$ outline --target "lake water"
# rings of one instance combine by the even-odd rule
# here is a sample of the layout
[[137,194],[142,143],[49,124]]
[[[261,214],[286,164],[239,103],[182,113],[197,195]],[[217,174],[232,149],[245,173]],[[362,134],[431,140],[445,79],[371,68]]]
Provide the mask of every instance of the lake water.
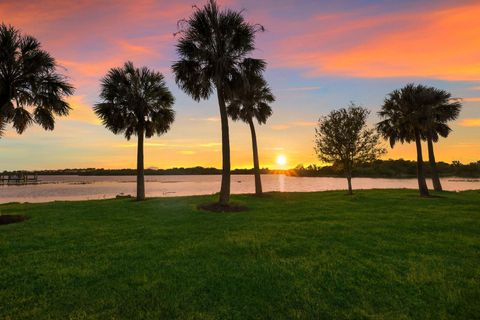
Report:
[[[39,176],[39,184],[15,186],[0,185],[0,203],[11,202],[45,202],[57,200],[77,200],[104,199],[113,198],[120,193],[135,195],[136,185],[135,176]],[[147,197],[165,197],[208,194],[213,194],[219,191],[221,176],[217,175],[184,175],[180,176],[145,176],[145,185]],[[328,178],[294,177],[270,174],[262,176],[263,190],[268,191],[294,192],[301,191],[316,191],[345,189],[347,183],[345,178]],[[394,188],[417,188],[417,179],[387,179],[353,178],[353,189]],[[480,189],[480,179],[442,178],[442,184],[445,190],[456,191],[475,189]],[[255,189],[252,175],[232,175],[232,193],[253,193]],[[428,181],[430,188],[432,182]]]
[[[136,176],[39,176],[39,184],[15,186],[0,185],[0,203],[13,202],[45,202],[57,200],[82,200],[112,198],[121,193],[135,195],[136,185]],[[147,197],[154,197],[215,194],[219,191],[221,175],[172,175],[170,176],[145,176]],[[271,174],[262,176],[263,190],[268,191],[293,192],[310,191],[338,190],[346,188],[346,179],[342,178],[310,177],[295,177]],[[353,178],[353,189],[392,188],[417,188],[417,179],[390,179],[368,178]],[[475,189],[480,189],[480,179],[453,178],[442,178],[442,184],[445,190],[456,191]],[[252,175],[232,175],[231,186],[232,193],[254,193],[254,181]],[[432,181],[428,181],[430,189]]]

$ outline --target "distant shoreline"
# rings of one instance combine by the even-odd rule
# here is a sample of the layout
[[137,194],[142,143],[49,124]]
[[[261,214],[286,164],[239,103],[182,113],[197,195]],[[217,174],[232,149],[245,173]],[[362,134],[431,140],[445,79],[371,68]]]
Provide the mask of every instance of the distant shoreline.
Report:
[[[372,163],[359,165],[353,170],[353,177],[378,178],[393,178],[397,179],[406,178],[416,178],[417,170],[415,161],[399,159],[395,160],[378,160]],[[2,174],[6,175],[21,172],[28,174],[39,175],[67,175],[90,176],[131,176],[137,174],[136,169],[131,169],[127,168],[121,169],[85,168],[73,168],[69,169],[45,170],[33,170],[5,171]],[[322,166],[311,165],[307,166],[299,165],[290,169],[272,169],[266,168],[260,169],[261,174],[283,174],[291,176],[306,177],[344,177],[341,166],[335,164],[328,166]],[[463,164],[457,161],[450,163],[440,162],[436,163],[440,177],[480,178],[480,161]],[[170,175],[218,175],[222,173],[222,169],[211,167],[205,167],[197,166],[188,168],[180,167],[165,169],[150,168],[145,170],[144,174],[147,176]],[[249,168],[235,169],[231,171],[231,175],[253,174],[253,169]],[[426,176],[430,176],[430,167],[428,163],[424,164]]]
[[[39,177],[46,176],[67,176],[90,177],[108,177],[137,176],[133,173],[131,174],[38,174]],[[346,178],[342,175],[320,175],[316,176],[310,175],[306,176],[297,175],[286,172],[270,172],[266,173],[262,173],[262,175],[285,175],[290,177],[307,178]],[[383,179],[416,179],[416,176],[412,175],[406,176],[353,176],[353,178],[360,178]],[[190,174],[163,174],[165,173],[157,174],[145,174],[146,178],[148,176],[221,176],[221,171],[220,173]],[[445,175],[441,175],[440,178],[457,178],[451,181],[472,181],[476,182],[480,180],[479,176],[467,176]],[[232,176],[249,175],[254,173],[236,173],[232,172]],[[428,175],[427,178],[431,178]]]

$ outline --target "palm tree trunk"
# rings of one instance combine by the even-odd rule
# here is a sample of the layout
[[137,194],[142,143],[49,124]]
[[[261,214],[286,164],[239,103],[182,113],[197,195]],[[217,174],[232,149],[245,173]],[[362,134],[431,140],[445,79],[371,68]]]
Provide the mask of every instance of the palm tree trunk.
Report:
[[419,189],[420,196],[424,197],[429,196],[429,193],[425,178],[423,162],[423,159],[421,143],[421,139],[419,131],[416,128],[415,133],[415,137],[417,156],[417,177]]
[[258,196],[262,194],[262,186],[260,173],[259,162],[258,150],[257,143],[256,134],[254,125],[253,120],[251,117],[249,120],[249,124],[251,132],[252,141],[253,155],[254,170],[255,182],[255,192]]
[[137,201],[140,201],[145,200],[145,196],[144,173],[144,155],[143,151],[144,143],[144,130],[142,127],[138,132],[137,156],[137,198],[136,196]]
[[223,205],[228,205],[230,197],[230,153],[229,134],[228,117],[225,102],[224,94],[222,86],[217,84],[217,96],[219,105],[221,121],[222,137],[222,177],[220,193],[219,199],[219,203]]
[[435,191],[442,191],[442,188],[437,169],[436,164],[434,152],[433,143],[431,136],[429,136],[427,140],[428,146],[429,163],[430,163],[432,179],[433,186]]

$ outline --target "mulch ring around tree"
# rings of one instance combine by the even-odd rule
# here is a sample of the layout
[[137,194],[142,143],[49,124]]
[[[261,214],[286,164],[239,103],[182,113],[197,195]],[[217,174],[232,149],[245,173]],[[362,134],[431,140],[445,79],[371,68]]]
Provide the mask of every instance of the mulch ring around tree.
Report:
[[0,225],[4,225],[14,223],[21,222],[26,220],[30,218],[29,217],[22,215],[0,215]]
[[217,202],[213,202],[215,203],[211,203],[201,204],[197,205],[197,209],[213,212],[239,212],[246,211],[249,209],[245,206],[237,203],[229,203],[228,205],[224,205]]

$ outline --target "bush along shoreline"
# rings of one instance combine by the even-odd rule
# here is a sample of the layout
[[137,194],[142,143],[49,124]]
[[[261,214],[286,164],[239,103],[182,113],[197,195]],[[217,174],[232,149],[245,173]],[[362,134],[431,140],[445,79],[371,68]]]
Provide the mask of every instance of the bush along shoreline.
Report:
[[[401,159],[395,160],[378,160],[368,164],[360,164],[352,171],[352,177],[388,178],[412,178],[416,177],[416,161],[405,160]],[[121,176],[136,175],[136,169],[114,169],[92,168],[73,168],[71,169],[47,170],[25,171],[5,171],[1,174],[11,174],[22,172],[26,174],[49,175],[70,175],[93,176]],[[291,176],[306,177],[345,177],[335,164],[334,165],[324,166],[311,165],[307,166],[299,165],[292,169],[284,170],[277,170],[265,168],[259,170],[263,174],[283,174]],[[463,164],[457,161],[451,163],[441,162],[437,163],[438,170],[441,177],[480,178],[480,161]],[[183,168],[158,169],[154,168],[145,169],[145,175],[216,175],[221,174],[221,169],[210,167],[199,167]],[[248,168],[244,169],[235,169],[230,172],[233,174],[252,174],[253,169]],[[430,171],[428,166],[426,166],[426,176],[430,178]]]

